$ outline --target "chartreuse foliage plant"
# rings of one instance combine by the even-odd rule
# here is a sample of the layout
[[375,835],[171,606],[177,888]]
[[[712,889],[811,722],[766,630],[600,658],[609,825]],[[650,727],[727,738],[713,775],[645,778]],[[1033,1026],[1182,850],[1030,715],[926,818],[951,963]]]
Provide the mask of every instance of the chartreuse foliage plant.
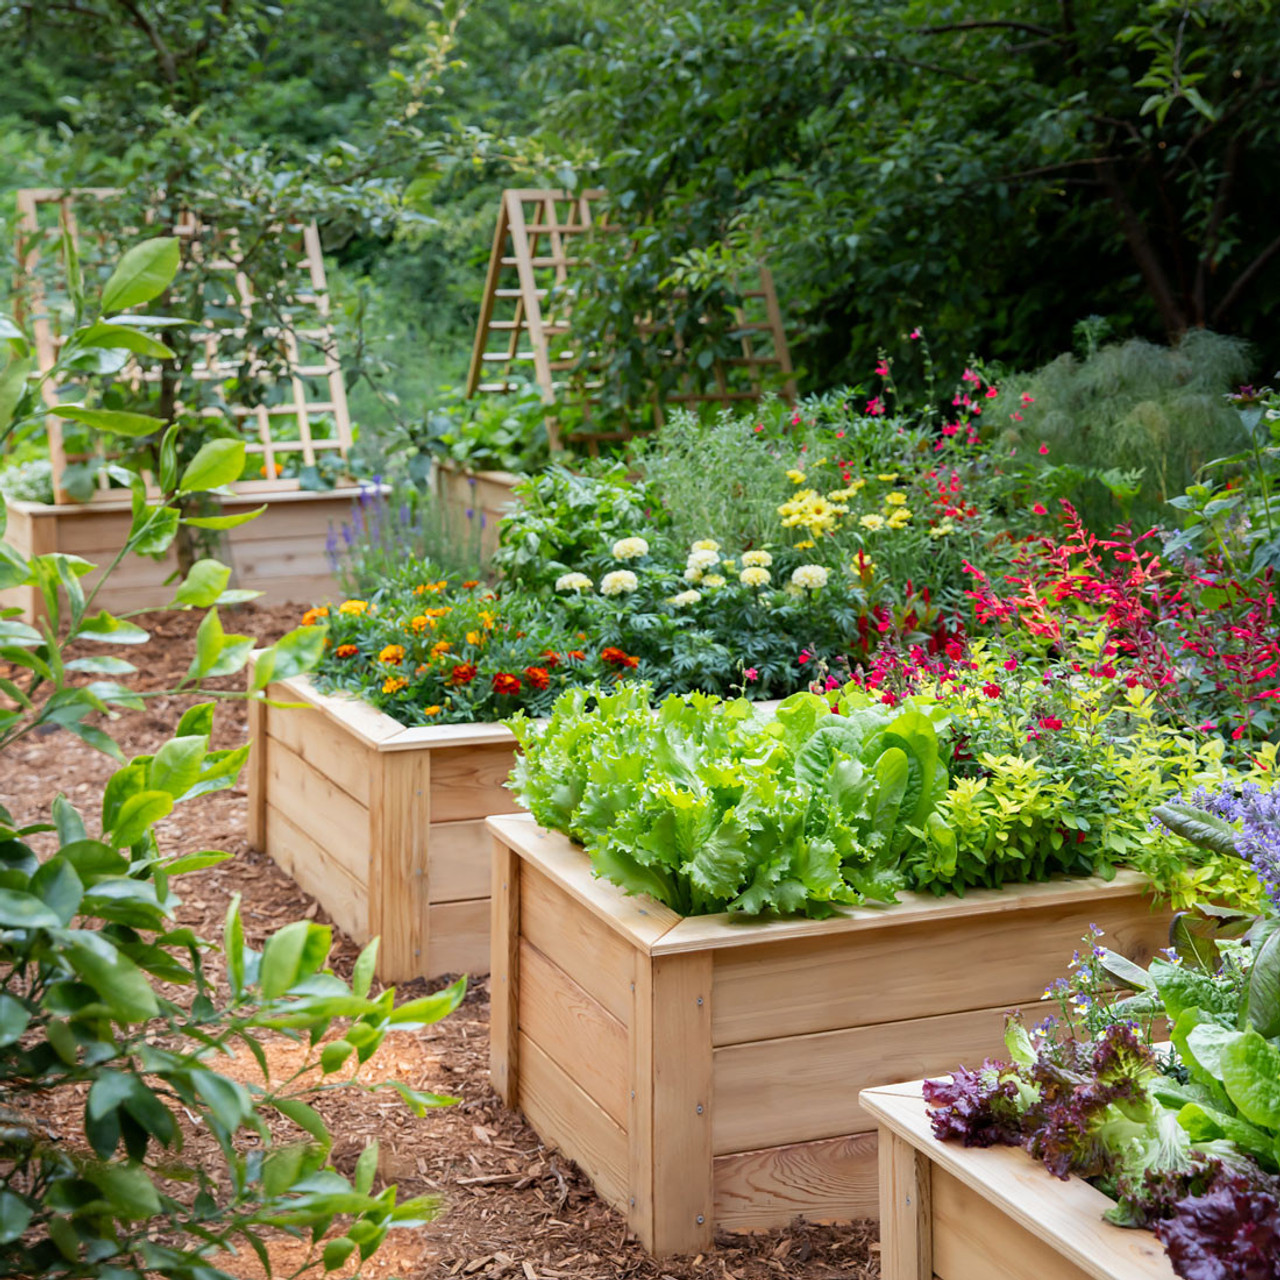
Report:
[[[17,674],[0,679],[0,753],[32,732],[69,731],[120,762],[92,816],[58,795],[46,816],[23,823],[0,804],[0,1251],[0,1273],[134,1280],[147,1276],[220,1280],[222,1258],[248,1247],[271,1273],[265,1233],[284,1231],[313,1245],[296,1273],[370,1257],[389,1229],[424,1222],[435,1208],[427,1199],[399,1200],[394,1186],[374,1192],[377,1147],[366,1150],[349,1180],[330,1166],[331,1134],[312,1101],[335,1085],[395,1091],[415,1113],[450,1101],[391,1081],[365,1085],[357,1073],[390,1030],[434,1023],[460,1002],[463,985],[397,1006],[393,989],[371,994],[376,941],[360,955],[350,984],[329,970],[330,928],[305,921],[284,926],[257,949],[247,946],[237,898],[228,909],[224,938],[217,944],[176,923],[181,877],[229,858],[217,849],[166,856],[155,827],[179,806],[236,784],[249,748],[213,749],[214,701],[197,701],[157,752],[127,760],[108,730],[116,714],[143,707],[143,695],[116,681],[136,668],[112,651],[145,645],[147,632],[134,622],[97,609],[81,579],[96,566],[61,553],[27,559],[0,543],[0,586],[34,584],[48,611],[37,627],[0,613],[0,665]],[[131,531],[107,573],[129,554],[163,554],[183,521],[176,499],[217,489],[241,473],[243,443],[216,439],[179,469],[169,429],[153,494],[136,473],[115,469],[134,500]],[[94,351],[130,350],[131,335],[164,326],[148,316],[86,317],[45,379],[32,375],[26,336],[14,325],[0,388],[6,431],[42,413],[41,384],[63,386],[74,376],[93,386]],[[166,694],[226,695],[206,683],[242,671],[256,641],[225,631],[216,607],[255,593],[227,592],[227,566],[199,561],[175,588],[171,609],[206,608],[189,671]],[[123,309],[145,304],[165,291],[177,258],[161,238],[134,247],[106,286],[104,297]],[[259,654],[254,686],[311,668],[325,640],[324,627],[302,627]],[[157,424],[85,401],[55,407],[95,430],[149,432]],[[271,1079],[263,1041],[280,1035],[304,1045],[301,1066],[285,1080]],[[221,1073],[230,1055],[249,1055],[262,1079]]]

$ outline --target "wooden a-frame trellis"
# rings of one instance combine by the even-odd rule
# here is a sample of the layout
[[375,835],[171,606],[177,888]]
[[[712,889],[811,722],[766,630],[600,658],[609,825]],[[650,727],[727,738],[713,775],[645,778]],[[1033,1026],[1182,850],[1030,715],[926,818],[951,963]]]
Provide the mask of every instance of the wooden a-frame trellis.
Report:
[[[279,477],[280,459],[300,454],[303,465],[314,465],[322,453],[335,451],[345,459],[352,445],[351,424],[333,327],[321,244],[317,227],[313,222],[279,230],[281,236],[290,236],[301,287],[290,296],[290,305],[307,311],[311,320],[304,328],[289,322],[274,329],[284,348],[287,396],[276,404],[201,406],[200,413],[212,417],[230,415],[246,438],[246,453],[262,456],[262,480],[240,481],[231,487],[240,492],[269,494],[299,490],[299,479]],[[108,199],[120,193],[110,188],[30,189],[17,192],[20,313],[29,316],[39,371],[51,370],[63,339],[57,323],[57,304],[40,272],[42,241],[52,231],[82,242],[76,215],[76,202]],[[190,241],[193,255],[214,254],[204,265],[208,271],[225,273],[244,323],[222,328],[207,323],[203,340],[203,357],[186,373],[195,381],[214,383],[234,378],[240,352],[226,350],[230,340],[244,338],[256,300],[249,276],[226,253],[235,251],[236,230],[212,227],[188,211],[182,215],[173,233]],[[50,414],[46,421],[56,504],[75,501],[62,485],[68,461],[60,419]],[[133,363],[125,376],[136,386],[160,380],[161,371]],[[287,419],[297,424],[297,440],[278,436],[275,423]],[[92,501],[116,497],[101,475]],[[49,206],[57,210],[54,228],[45,227],[40,214]],[[56,404],[59,390],[47,382],[43,390],[47,405]],[[302,343],[316,353],[303,352]]]
[[[547,189],[507,189],[502,195],[466,388],[467,395],[508,392],[517,385],[512,380],[524,367],[546,405],[559,403],[570,388],[568,372],[581,369],[570,336],[570,282],[573,269],[580,264],[574,245],[584,237],[621,232],[597,210],[606,193],[598,189],[577,193]],[[741,356],[715,360],[701,382],[678,349],[671,354],[680,369],[681,386],[664,397],[665,404],[756,402],[769,389],[794,402],[796,390],[782,316],[770,271],[760,263],[758,286],[744,290],[733,333],[740,345]],[[600,440],[628,438],[633,432],[583,430],[566,437],[596,449]],[[600,384],[588,381],[577,386],[588,411]],[[554,421],[548,426],[553,448],[561,443]],[[656,326],[642,321],[641,329],[653,332]],[[655,401],[654,410],[661,421],[662,405]]]

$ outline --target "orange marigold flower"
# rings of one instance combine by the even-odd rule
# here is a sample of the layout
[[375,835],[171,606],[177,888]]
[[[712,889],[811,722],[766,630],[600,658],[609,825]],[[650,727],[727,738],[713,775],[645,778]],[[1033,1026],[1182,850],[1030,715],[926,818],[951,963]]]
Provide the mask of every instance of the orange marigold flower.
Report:
[[450,614],[453,610],[451,606],[441,606],[424,609],[424,615],[430,618],[442,618]]
[[577,661],[586,661],[586,656],[584,652],[579,650],[570,650],[567,656],[571,659]]
[[492,685],[494,692],[500,695],[513,695],[518,693],[522,687],[519,678],[509,673],[497,673],[492,678]]
[[466,643],[473,645],[479,645],[483,643],[483,634],[479,631],[472,630],[466,633]]
[[302,616],[301,625],[306,626],[310,626],[314,625],[322,618],[329,616],[329,609],[325,606],[318,606],[307,610]]
[[403,646],[398,644],[392,644],[384,647],[378,654],[378,661],[387,664],[398,664],[404,660],[405,650]]
[[398,693],[408,685],[408,680],[402,676],[393,676],[386,679],[382,686],[382,693],[391,695]]
[[430,668],[425,664],[419,664],[415,669],[415,675],[421,675],[427,672]]
[[437,704],[433,704],[422,709],[422,714],[427,717],[432,717],[439,714],[442,710],[441,706]]
[[366,601],[353,599],[343,602],[339,607],[339,612],[343,614],[352,615],[361,615],[367,613],[369,605]]
[[349,658],[355,656],[358,652],[358,647],[354,644],[346,643],[338,646],[334,652],[336,657],[341,658]]
[[545,649],[541,655],[544,659],[547,667],[553,669],[561,663],[561,657],[554,649]]
[[627,655],[622,649],[612,646],[606,646],[601,653],[601,658],[606,664],[621,668],[635,668],[638,664],[638,657]]
[[415,588],[415,594],[423,595],[421,594],[437,593],[446,589],[448,585],[447,580],[442,580],[432,583],[422,584]]
[[461,586],[465,589],[473,589],[479,585],[479,580],[466,580],[461,583]]
[[410,619],[409,628],[415,633],[420,633],[424,630],[429,629],[435,629],[436,623],[432,617],[425,615],[417,615]]
[[442,640],[437,642],[432,646],[431,655],[434,659],[440,657],[450,652],[451,646],[450,642]]
[[549,685],[550,679],[549,672],[544,668],[533,666],[524,669],[524,675],[527,682],[531,687],[540,690],[545,690]]
[[469,663],[463,663],[454,666],[450,675],[450,683],[457,685],[469,684],[475,677],[477,673],[476,665]]

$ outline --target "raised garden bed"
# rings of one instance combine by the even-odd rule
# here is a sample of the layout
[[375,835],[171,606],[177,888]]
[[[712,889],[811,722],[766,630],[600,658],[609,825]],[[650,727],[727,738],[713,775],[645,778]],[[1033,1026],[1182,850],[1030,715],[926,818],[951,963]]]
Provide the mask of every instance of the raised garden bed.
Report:
[[502,725],[486,724],[407,728],[355,697],[321,695],[304,676],[269,685],[268,695],[293,707],[250,703],[249,844],[269,854],[359,944],[379,935],[378,975],[387,981],[489,971],[490,841],[483,824],[486,815],[511,812],[518,806],[503,785],[512,767],[515,740]]
[[[234,514],[266,504],[267,508],[259,517],[226,532],[222,559],[233,568],[232,586],[263,592],[263,603],[308,603],[329,597],[336,588],[326,551],[328,531],[349,518],[356,489],[317,492],[247,493],[220,499],[225,513]],[[127,537],[132,518],[128,498],[56,505],[19,501],[9,502],[6,540],[23,558],[60,552],[82,556],[102,567],[82,580],[90,590]],[[177,571],[177,558],[172,548],[163,560],[131,555],[113,572],[94,605],[115,612],[158,607],[172,601],[174,588],[168,581]],[[19,587],[0,592],[0,606],[18,607],[28,622],[43,613],[43,598],[35,587]]]
[[447,461],[438,461],[434,467],[436,495],[448,516],[451,530],[465,531],[477,525],[479,529],[478,539],[480,552],[486,560],[497,549],[500,521],[518,500],[512,491],[524,477],[505,471],[487,471],[473,472]]
[[866,1090],[861,1103],[878,1127],[880,1169],[881,1273],[885,1280],[1171,1280],[1175,1274],[1162,1246],[1151,1232],[1116,1227],[1101,1219],[1111,1200],[1082,1179],[1057,1180],[1019,1148],[975,1149],[937,1141],[932,1135],[919,1081]]
[[874,1217],[878,1211],[876,1121],[858,1101],[862,1088],[947,1070],[956,1062],[999,1052],[1006,1009],[1036,1004],[1092,921],[1105,930],[1110,946],[1141,962],[1166,943],[1170,916],[1153,910],[1142,877],[1122,871],[1114,880],[1065,880],[941,898],[906,894],[894,907],[853,910],[829,919],[740,923],[722,915],[688,918],[594,877],[584,851],[523,815],[490,818],[494,838],[491,1063],[493,1085],[509,1106],[520,1109],[543,1138],[577,1162],[656,1254],[710,1247],[715,1227],[742,1231],[786,1224],[799,1214],[818,1221]]

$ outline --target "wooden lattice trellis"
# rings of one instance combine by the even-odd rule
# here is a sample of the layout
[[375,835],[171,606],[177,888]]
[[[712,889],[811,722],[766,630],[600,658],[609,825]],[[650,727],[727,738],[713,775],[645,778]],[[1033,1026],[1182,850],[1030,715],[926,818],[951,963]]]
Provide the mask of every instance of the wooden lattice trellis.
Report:
[[[607,222],[597,208],[605,193],[599,189],[576,194],[558,190],[508,189],[502,196],[467,383],[467,395],[510,392],[518,385],[512,379],[527,369],[545,404],[554,405],[575,391],[588,413],[600,384],[584,380],[572,388],[567,373],[582,370],[570,337],[571,273],[580,262],[573,249],[583,236],[617,233],[623,228]],[[731,359],[718,359],[704,372],[692,367],[678,347],[670,355],[680,374],[680,385],[662,398],[665,404],[726,403],[757,400],[770,390],[794,402],[796,390],[782,316],[770,271],[760,263],[758,285],[742,291],[733,332],[742,354]],[[582,431],[566,437],[594,447],[600,440],[628,438],[632,431]],[[549,425],[553,448],[560,443],[554,422]],[[658,326],[642,320],[641,331],[655,332]],[[654,409],[660,422],[662,405],[655,400]]]
[[[262,331],[283,348],[283,360],[274,366],[274,380],[285,392],[275,404],[200,404],[195,410],[205,417],[231,417],[245,438],[247,453],[262,457],[262,479],[236,482],[236,491],[269,493],[299,490],[299,479],[278,474],[289,461],[311,467],[327,451],[346,457],[352,445],[352,431],[330,308],[322,249],[315,223],[278,228],[292,260],[290,265],[305,281],[283,301],[279,322]],[[65,262],[52,278],[42,267],[42,251],[47,237],[67,233],[83,248],[85,241],[77,222],[76,206],[90,200],[104,200],[119,194],[112,189],[25,189],[17,192],[18,226],[19,300],[30,319],[38,366],[43,373],[52,367],[63,339],[60,323],[66,311]],[[188,252],[211,278],[225,276],[225,287],[241,317],[241,324],[204,323],[203,356],[183,374],[192,381],[227,385],[243,368],[259,374],[271,366],[242,347],[258,303],[251,280],[237,262],[237,231],[211,226],[189,212],[182,215],[173,233],[191,242]],[[46,420],[56,502],[73,501],[61,483],[68,463],[61,419],[51,416]],[[162,369],[133,360],[120,375],[137,389],[160,381]],[[115,496],[101,475],[95,499]],[[57,403],[58,388],[45,384],[46,404]],[[296,438],[284,433],[285,422],[296,426]],[[45,213],[54,210],[52,227]],[[101,249],[102,236],[93,237]]]

